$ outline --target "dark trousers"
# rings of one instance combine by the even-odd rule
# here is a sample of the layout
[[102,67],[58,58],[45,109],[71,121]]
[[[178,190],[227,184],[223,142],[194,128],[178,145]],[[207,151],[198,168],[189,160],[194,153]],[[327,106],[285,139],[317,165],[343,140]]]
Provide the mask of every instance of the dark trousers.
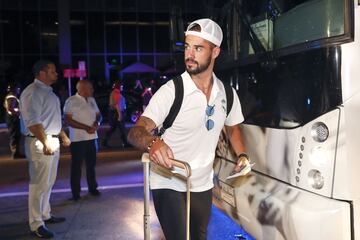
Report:
[[[152,191],[152,193],[155,209],[163,231],[166,239],[169,240],[186,240],[186,193],[167,189],[157,189]],[[210,220],[212,199],[212,189],[204,192],[192,192],[190,199],[190,232],[191,240],[207,240],[207,228]]]
[[10,149],[13,155],[21,154],[20,153],[20,140],[21,136],[20,129],[20,121],[19,117],[16,117],[6,114],[6,123],[8,128],[9,136],[9,141]]
[[72,193],[74,197],[80,196],[81,187],[80,183],[81,179],[81,172],[82,162],[84,158],[85,160],[87,181],[89,192],[95,191],[98,185],[96,181],[95,169],[96,163],[97,153],[98,147],[97,138],[92,140],[82,141],[76,142],[72,142],[70,146],[72,156],[71,167],[71,178],[70,178]]
[[110,129],[106,132],[105,137],[104,143],[107,144],[112,135],[116,130],[117,129],[119,129],[121,135],[121,139],[123,143],[123,144],[127,144],[126,130],[125,125],[125,117],[123,112],[122,120],[120,121],[118,121],[118,114],[116,110],[111,109],[110,111],[109,109],[109,113],[108,120],[109,118]]

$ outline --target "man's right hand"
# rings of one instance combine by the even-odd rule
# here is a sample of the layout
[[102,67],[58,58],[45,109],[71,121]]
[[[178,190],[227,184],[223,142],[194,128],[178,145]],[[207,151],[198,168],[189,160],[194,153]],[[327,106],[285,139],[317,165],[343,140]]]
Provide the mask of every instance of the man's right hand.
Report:
[[[56,150],[52,148],[50,143],[48,139],[47,140],[47,135],[46,135],[42,124],[36,124],[28,127],[30,132],[42,143],[42,150],[45,156],[46,155],[53,155],[55,151]],[[40,152],[41,150],[40,145],[38,149]]]
[[170,159],[170,158],[174,158],[173,153],[169,146],[162,140],[159,138],[157,138],[155,142],[151,145],[151,147],[149,151],[150,160],[157,164],[166,168],[171,168],[172,166]]
[[92,126],[88,126],[86,129],[86,132],[90,134],[92,134],[96,132],[96,127]]
[[43,143],[43,151],[44,155],[52,155],[54,154],[54,150],[53,150],[47,141],[46,141],[44,145]]

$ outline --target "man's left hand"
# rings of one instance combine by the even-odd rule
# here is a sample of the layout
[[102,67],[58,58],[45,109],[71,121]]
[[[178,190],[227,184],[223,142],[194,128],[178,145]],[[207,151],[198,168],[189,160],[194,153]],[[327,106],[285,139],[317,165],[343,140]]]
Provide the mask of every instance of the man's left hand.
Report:
[[99,127],[100,126],[98,121],[95,121],[92,126],[95,128],[95,132]]
[[172,167],[170,159],[175,157],[174,156],[173,153],[169,146],[162,140],[161,139],[157,139],[152,145],[149,150],[149,152],[150,160],[157,164],[162,166],[166,168],[170,168]]
[[65,135],[66,136],[63,136],[61,140],[63,141],[61,141],[63,146],[66,147],[70,146],[71,142],[69,138]]
[[246,157],[244,156],[240,156],[242,157],[238,158],[237,163],[233,171],[235,172],[239,172],[243,170],[247,165],[250,165],[249,159]]

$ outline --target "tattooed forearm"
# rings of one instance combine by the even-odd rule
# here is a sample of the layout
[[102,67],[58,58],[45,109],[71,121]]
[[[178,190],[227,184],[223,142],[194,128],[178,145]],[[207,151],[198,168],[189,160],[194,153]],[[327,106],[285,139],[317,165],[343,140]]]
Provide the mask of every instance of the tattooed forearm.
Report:
[[130,143],[137,148],[141,150],[146,151],[147,149],[147,147],[154,137],[142,126],[135,126],[129,131],[128,136],[128,142]]
[[140,117],[140,118],[133,128],[131,128],[128,134],[128,142],[130,143],[137,148],[141,150],[146,151],[148,146],[153,139],[154,137],[151,133],[151,131],[155,128],[155,124],[151,119],[144,117]]

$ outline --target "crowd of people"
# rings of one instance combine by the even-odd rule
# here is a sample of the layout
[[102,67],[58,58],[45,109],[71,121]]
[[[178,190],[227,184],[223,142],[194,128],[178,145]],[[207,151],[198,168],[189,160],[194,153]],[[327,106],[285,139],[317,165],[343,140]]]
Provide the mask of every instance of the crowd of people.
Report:
[[[213,182],[213,165],[215,150],[221,130],[225,127],[231,144],[238,158],[235,170],[240,171],[250,165],[240,130],[240,123],[244,120],[239,99],[234,89],[230,88],[232,99],[228,99],[228,94],[226,88],[213,72],[215,61],[219,55],[223,34],[219,25],[210,19],[201,19],[190,23],[186,30],[184,58],[186,71],[178,77],[183,90],[179,108],[174,120],[170,126],[162,131],[154,131],[161,128],[173,106],[176,90],[174,81],[168,81],[154,94],[151,87],[143,88],[138,81],[136,87],[141,88],[144,99],[144,112],[126,136],[124,116],[126,107],[125,100],[121,93],[121,81],[115,81],[109,96],[109,128],[102,142],[103,147],[109,147],[109,140],[115,130],[119,128],[122,142],[125,147],[129,142],[134,146],[149,153],[152,163],[167,169],[172,168],[171,158],[186,160],[192,168],[191,187],[190,231],[192,240],[204,240],[207,236],[207,228],[210,218]],[[25,154],[29,164],[30,181],[29,188],[29,225],[32,233],[41,238],[52,238],[55,234],[45,225],[65,221],[64,217],[57,217],[52,214],[49,200],[52,188],[55,182],[60,153],[60,143],[71,150],[71,176],[70,183],[72,194],[71,200],[77,201],[81,198],[80,191],[81,165],[85,160],[88,189],[91,195],[99,196],[95,170],[98,147],[98,136],[97,131],[102,121],[102,115],[94,98],[92,81],[86,80],[79,80],[76,86],[76,94],[66,99],[63,107],[64,123],[69,127],[69,137],[64,129],[60,100],[54,93],[51,87],[58,79],[55,63],[45,60],[38,60],[33,67],[34,81],[24,89],[20,96],[18,89],[10,89],[4,104],[9,118],[8,126],[16,131],[20,129],[25,139]],[[165,176],[156,168],[152,168],[150,182],[155,209],[166,239],[173,240],[185,240],[185,183],[176,178]],[[10,144],[14,158],[19,156],[18,132],[14,133],[10,130],[11,139]]]
[[[112,134],[118,130],[120,135],[122,148],[131,146],[127,143],[126,136],[125,123],[128,122],[132,123],[136,122],[137,118],[134,120],[134,115],[140,115],[152,96],[155,88],[154,80],[150,80],[150,85],[147,87],[143,87],[145,80],[135,80],[135,86],[124,92],[123,80],[118,79],[113,82],[108,98],[106,106],[101,105],[100,111],[105,114],[105,119],[109,124],[110,130],[106,132],[101,142],[101,146],[105,148],[111,148],[110,142],[112,138]],[[19,100],[22,89],[20,83],[10,81],[7,86],[6,95],[3,100],[4,118],[9,134],[9,145],[11,153],[11,157],[14,159],[25,157],[23,148],[20,144],[21,139],[20,124]],[[60,100],[61,110],[63,112],[65,103],[69,96],[68,88],[63,85],[57,85],[53,90]],[[130,109],[127,105],[126,97],[130,97]],[[104,94],[98,90],[99,97],[103,98]],[[134,100],[139,107],[133,105]],[[105,102],[101,99],[101,104]],[[92,81],[88,80],[93,85]]]

